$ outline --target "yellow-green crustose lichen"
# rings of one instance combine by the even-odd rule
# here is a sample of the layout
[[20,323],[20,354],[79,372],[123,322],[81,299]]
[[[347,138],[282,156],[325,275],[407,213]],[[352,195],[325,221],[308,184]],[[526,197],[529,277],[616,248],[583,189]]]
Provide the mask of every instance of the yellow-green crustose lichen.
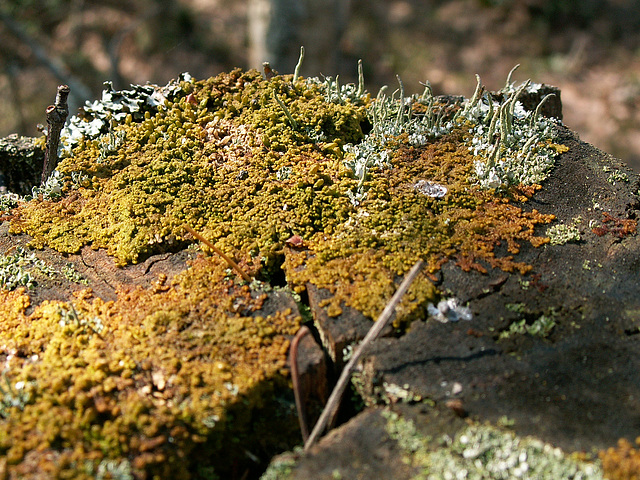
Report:
[[[171,248],[185,236],[181,226],[185,221],[227,249],[233,248],[271,260],[284,241],[295,233],[306,236],[331,228],[345,219],[349,200],[340,198],[340,192],[352,181],[339,160],[341,143],[357,141],[361,135],[360,124],[364,117],[363,106],[327,104],[316,88],[293,86],[279,77],[267,82],[256,72],[234,72],[200,82],[182,82],[182,97],[167,102],[153,115],[146,111],[145,119],[136,124],[128,117],[113,129],[125,138],[119,147],[109,155],[100,157],[103,139],[82,140],[72,155],[63,160],[58,168],[65,178],[65,198],[58,202],[35,200],[22,206],[18,219],[13,224],[14,230],[23,230],[32,235],[36,246],[48,245],[62,252],[76,252],[85,244],[108,249],[120,264],[136,262],[155,251]],[[328,142],[310,142],[308,134],[290,127],[282,110],[274,99],[275,91],[303,128],[323,133]]]
[[[279,450],[289,448],[297,430],[291,400],[285,397],[289,389],[285,365],[290,336],[299,328],[300,318],[291,309],[260,316],[267,295],[227,279],[226,265],[216,259],[199,258],[169,286],[160,279],[152,289],[132,288],[119,291],[115,303],[92,298],[88,289],[69,302],[45,302],[26,315],[29,299],[24,290],[0,291],[0,357],[3,367],[0,389],[0,453],[6,478],[40,478],[45,471],[48,478],[179,478],[229,478],[234,468],[247,468],[247,451],[264,463]],[[116,471],[130,476],[113,477]]]
[[[63,198],[55,200],[39,197],[18,207],[11,229],[31,234],[34,247],[47,245],[62,252],[76,252],[84,245],[107,249],[120,265],[137,262],[156,251],[178,249],[187,242],[182,226],[186,222],[228,252],[260,259],[268,274],[280,267],[286,240],[297,234],[303,241],[301,251],[287,251],[284,268],[289,282],[299,290],[308,282],[335,292],[328,305],[330,315],[340,314],[342,301],[375,318],[391,295],[398,278],[420,257],[429,267],[414,284],[404,304],[405,319],[422,312],[437,293],[428,277],[451,259],[463,268],[484,271],[490,267],[524,273],[530,268],[514,258],[524,240],[537,246],[549,240],[535,235],[534,228],[552,218],[521,206],[538,187],[560,147],[552,143],[553,123],[523,110],[517,99],[523,88],[505,91],[503,105],[477,93],[463,108],[442,102],[427,89],[423,95],[404,98],[402,83],[399,96],[379,94],[375,100],[347,85],[277,76],[266,81],[257,71],[235,71],[202,81],[182,80],[155,108],[127,114],[124,106],[109,118],[109,127],[100,138],[76,137],[77,147],[60,164]],[[506,245],[507,256],[495,256],[494,247]]]

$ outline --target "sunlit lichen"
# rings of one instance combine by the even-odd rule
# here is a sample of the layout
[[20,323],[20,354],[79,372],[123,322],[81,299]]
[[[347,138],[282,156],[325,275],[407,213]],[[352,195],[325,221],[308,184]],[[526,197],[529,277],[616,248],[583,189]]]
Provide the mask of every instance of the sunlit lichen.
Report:
[[[93,299],[89,291],[82,292],[71,302],[44,302],[29,315],[25,314],[29,301],[22,291],[0,293],[3,328],[0,332],[0,355],[11,388],[0,386],[0,455],[7,458],[9,472],[24,472],[35,455],[40,457],[37,463],[55,478],[95,478],[99,473],[130,472],[136,477],[189,478],[202,466],[211,466],[223,478],[235,460],[243,462],[244,451],[236,449],[237,441],[250,451],[262,452],[260,435],[282,435],[283,446],[296,427],[292,411],[274,398],[288,391],[285,366],[289,338],[298,328],[300,319],[290,309],[259,316],[267,294],[236,285],[226,277],[226,265],[203,257],[170,285],[158,285],[150,289],[133,288],[120,291],[116,303]],[[259,420],[252,416],[256,409],[262,412]]]
[[635,446],[626,439],[620,439],[616,447],[611,447],[600,452],[599,455],[606,477],[610,480],[628,480],[640,478],[640,450],[636,447],[640,446],[640,436],[635,441]]
[[[363,90],[362,85],[340,85],[336,79],[292,81],[291,76],[276,76],[266,80],[257,71],[235,71],[202,81],[186,78],[165,88],[153,87],[138,92],[142,103],[132,101],[137,91],[109,92],[100,131],[77,138],[77,148],[58,166],[64,183],[62,200],[40,197],[19,206],[10,228],[31,234],[33,247],[47,246],[71,254],[85,245],[106,249],[120,265],[138,262],[154,252],[179,249],[189,241],[181,225],[188,223],[225,251],[260,259],[267,274],[279,269],[286,240],[297,234],[305,242],[306,250],[285,255],[287,280],[299,291],[308,281],[336,293],[327,305],[329,313],[336,316],[348,304],[374,319],[394,290],[397,281],[419,257],[427,263],[427,271],[411,289],[398,323],[424,314],[427,304],[435,300],[436,291],[428,278],[450,259],[465,270],[495,268],[525,273],[530,267],[514,258],[524,240],[537,247],[548,240],[535,234],[535,227],[553,218],[518,206],[534,192],[543,176],[530,174],[527,166],[542,161],[546,172],[558,147],[550,143],[553,123],[523,109],[515,92],[498,106],[479,94],[464,104],[434,97],[428,84],[423,94],[405,98],[403,85],[389,97],[382,91],[374,101]],[[496,192],[477,179],[479,149],[469,146],[492,121],[508,149],[511,143],[526,154],[518,163],[529,173],[514,176]],[[504,257],[494,254],[498,244],[507,247]],[[526,124],[535,129],[520,135]],[[100,103],[90,108],[101,113]],[[493,162],[498,157],[485,150]],[[159,93],[163,97],[148,104]]]
[[548,228],[546,234],[550,239],[550,243],[554,245],[562,245],[571,242],[577,242],[581,240],[580,231],[575,225],[557,224]]
[[44,278],[54,276],[56,272],[52,267],[42,260],[36,257],[34,253],[29,251],[19,246],[4,255],[0,256],[0,287],[8,290],[12,290],[18,287],[34,288],[38,278]]

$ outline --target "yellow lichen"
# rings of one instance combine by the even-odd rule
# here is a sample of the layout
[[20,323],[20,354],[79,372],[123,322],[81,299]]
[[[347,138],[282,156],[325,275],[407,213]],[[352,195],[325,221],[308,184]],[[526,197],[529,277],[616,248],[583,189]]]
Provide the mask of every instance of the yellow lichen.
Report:
[[[279,78],[266,83],[255,71],[246,73],[234,72],[193,84],[186,83],[184,91],[193,91],[193,103],[181,98],[140,123],[127,122],[114,128],[124,135],[125,141],[116,153],[100,159],[100,140],[83,142],[58,168],[66,177],[68,195],[60,202],[36,200],[22,206],[12,225],[12,232],[23,231],[30,234],[36,247],[47,245],[61,252],[72,253],[89,243],[96,248],[106,248],[121,264],[134,263],[156,251],[174,248],[184,235],[180,225],[186,222],[227,247],[233,247],[271,259],[284,240],[295,233],[307,236],[318,230],[330,229],[343,218],[350,202],[340,195],[352,181],[337,155],[338,145],[359,140],[364,111],[361,106],[328,104],[316,89],[295,87]],[[272,95],[276,89],[299,121],[300,131],[290,127]],[[323,132],[328,141],[321,144],[312,143],[304,130]],[[71,185],[72,173],[87,179],[81,185]],[[292,172],[285,178],[277,173],[284,167]]]
[[[628,440],[623,438],[618,441],[617,447],[612,447],[600,452],[599,455],[606,478],[610,480],[636,480],[640,479],[640,451],[634,447]],[[636,446],[640,446],[640,437],[635,440]]]
[[[538,185],[506,187],[499,192],[482,188],[473,182],[474,158],[464,140],[473,126],[462,122],[442,137],[432,136],[424,146],[409,146],[407,132],[384,140],[390,164],[366,167],[360,178],[355,178],[345,144],[358,144],[371,127],[366,111],[371,99],[328,101],[318,82],[292,82],[289,76],[264,79],[257,71],[235,71],[205,80],[181,82],[180,94],[135,123],[130,115],[102,138],[84,140],[57,167],[64,180],[63,197],[56,201],[41,197],[22,203],[12,213],[11,231],[28,233],[35,247],[48,246],[64,253],[78,252],[84,245],[106,249],[119,265],[134,264],[159,251],[177,251],[192,241],[181,226],[187,223],[221,249],[237,256],[250,276],[274,274],[283,268],[290,286],[301,292],[309,282],[334,294],[324,305],[330,315],[339,315],[346,304],[375,319],[391,296],[401,278],[419,258],[427,264],[398,309],[396,324],[399,328],[424,315],[426,306],[438,296],[432,278],[445,262],[452,261],[465,271],[494,268],[525,273],[531,268],[515,258],[524,241],[538,247],[549,240],[535,234],[536,227],[553,219],[524,205]],[[92,298],[90,290],[82,292],[71,302],[44,302],[27,315],[29,299],[23,292],[0,292],[0,350],[13,396],[0,404],[0,450],[13,477],[27,477],[33,464],[59,478],[90,478],[105,461],[150,478],[188,478],[195,468],[217,467],[216,474],[225,475],[254,448],[263,451],[263,437],[288,448],[289,411],[279,411],[276,397],[288,390],[285,363],[289,339],[301,322],[290,310],[263,313],[266,294],[234,283],[222,262],[200,258],[169,286],[160,281],[151,288],[121,288],[114,303]],[[418,185],[435,185],[443,195],[429,197]],[[356,203],[348,194],[367,193]]]
[[[100,156],[101,141],[85,141],[58,167],[67,180],[67,196],[60,201],[35,200],[19,207],[11,229],[30,233],[35,247],[47,245],[62,252],[76,252],[85,244],[107,249],[120,264],[137,262],[156,251],[180,248],[186,241],[181,225],[188,223],[224,250],[241,252],[262,261],[267,273],[279,269],[286,240],[296,234],[307,241],[308,254],[288,260],[285,266],[288,279],[299,291],[307,281],[336,292],[328,313],[339,314],[343,302],[375,318],[393,291],[397,281],[419,257],[427,263],[427,274],[432,274],[451,258],[464,270],[494,268],[525,273],[531,268],[514,258],[524,240],[537,247],[549,240],[534,234],[535,225],[548,223],[553,217],[524,209],[516,203],[525,201],[537,186],[515,187],[499,194],[472,184],[474,159],[464,142],[471,126],[464,123],[450,134],[419,147],[408,146],[406,132],[388,144],[393,156],[390,168],[372,168],[359,180],[343,162],[342,146],[360,141],[367,122],[364,106],[345,101],[338,104],[327,101],[317,83],[291,83],[289,77],[262,78],[256,71],[235,71],[202,81],[182,83],[183,96],[166,103],[154,116],[148,113],[142,123],[125,122],[114,130],[126,140],[115,153]],[[412,309],[417,316],[436,293],[426,277],[416,289],[422,302]],[[434,198],[417,191],[418,181],[433,182],[447,189],[445,198]],[[363,188],[367,196],[356,208],[347,194]],[[495,255],[495,247],[502,245],[507,255]],[[73,175],[86,179],[78,184],[71,183]]]
[[[394,280],[407,271],[417,258],[425,259],[427,273],[433,273],[452,257],[463,270],[475,269],[484,273],[489,266],[525,274],[531,267],[514,259],[522,241],[530,241],[535,247],[549,240],[534,235],[535,225],[547,223],[554,217],[533,211],[527,212],[504,197],[469,183],[474,161],[456,133],[419,148],[400,148],[394,156],[391,168],[370,172],[370,180],[366,182],[367,196],[347,220],[331,232],[318,233],[310,239],[306,255],[292,255],[286,265],[290,281],[299,285],[310,282],[336,293],[327,303],[330,307],[329,313],[339,314],[342,301],[373,318],[379,314],[395,289]],[[447,194],[441,200],[417,192],[415,185],[421,178],[447,187]],[[421,313],[435,294],[435,288],[427,286],[428,279],[424,278],[419,284],[421,302],[409,302],[415,315]],[[507,256],[496,256],[494,249],[501,244],[506,246]],[[527,199],[522,190],[518,192],[521,200]]]
[[[200,258],[170,286],[149,289],[133,288],[120,291],[115,303],[92,298],[90,291],[81,292],[73,302],[44,302],[29,315],[24,314],[29,302],[23,292],[1,292],[3,327],[0,331],[0,355],[4,359],[6,379],[14,393],[5,392],[0,423],[0,453],[7,458],[9,471],[15,474],[28,466],[28,453],[40,452],[39,465],[62,478],[93,478],[92,472],[102,460],[126,459],[139,475],[189,479],[199,466],[214,466],[217,474],[224,475],[235,461],[244,461],[234,442],[240,442],[247,450],[261,444],[260,434],[281,435],[285,443],[296,427],[290,410],[278,411],[274,397],[288,390],[285,366],[289,340],[301,322],[289,309],[259,316],[266,295],[225,279],[225,265],[214,259]],[[17,395],[17,391],[25,395],[23,404],[10,404],[7,395]],[[51,451],[63,453],[68,462],[47,454]],[[258,408],[261,420],[252,417]]]

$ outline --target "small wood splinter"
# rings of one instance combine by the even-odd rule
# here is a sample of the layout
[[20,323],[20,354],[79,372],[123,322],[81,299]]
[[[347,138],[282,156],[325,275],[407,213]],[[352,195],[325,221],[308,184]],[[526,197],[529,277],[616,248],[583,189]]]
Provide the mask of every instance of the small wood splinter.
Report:
[[290,350],[290,363],[291,373],[295,403],[302,437],[304,442],[306,442],[309,436],[308,422],[305,407],[303,403],[301,381],[298,363],[298,353],[300,341],[307,335],[311,333],[308,327],[303,325],[298,331],[291,343]]
[[184,224],[183,226],[189,233],[202,242],[212,250],[218,255],[224,259],[230,267],[234,269],[245,281],[249,283],[251,282],[251,278],[241,269],[237,263],[218,248],[211,242],[205,238],[188,225]]

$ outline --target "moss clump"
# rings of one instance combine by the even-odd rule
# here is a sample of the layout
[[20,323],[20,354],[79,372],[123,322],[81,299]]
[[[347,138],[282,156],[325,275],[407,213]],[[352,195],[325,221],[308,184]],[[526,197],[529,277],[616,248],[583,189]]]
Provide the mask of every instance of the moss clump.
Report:
[[[307,253],[289,256],[286,268],[291,280],[299,285],[310,282],[337,293],[330,302],[330,314],[340,314],[340,301],[348,299],[347,303],[371,317],[377,317],[395,289],[394,279],[405,273],[419,257],[427,262],[426,274],[417,280],[403,303],[405,310],[412,309],[412,315],[421,314],[435,295],[435,290],[427,277],[452,258],[465,272],[474,269],[485,273],[488,266],[524,273],[531,267],[514,259],[523,240],[537,246],[546,242],[546,238],[535,236],[535,225],[547,223],[554,217],[534,211],[527,212],[508,198],[470,182],[474,160],[462,140],[463,130],[458,130],[424,146],[416,147],[401,146],[394,154],[390,168],[371,170],[366,183],[367,194],[347,220],[331,232],[324,232],[309,239]],[[445,187],[447,192],[442,199],[423,194],[417,187],[422,179]],[[509,255],[500,257],[495,254],[495,246],[505,245]],[[527,198],[514,189],[511,197]],[[366,295],[355,295],[356,291],[367,291]],[[407,310],[405,320],[411,318]]]
[[[290,308],[264,315],[261,310],[268,295],[234,283],[226,277],[226,265],[201,257],[169,286],[160,281],[151,289],[132,288],[120,291],[116,302],[104,302],[85,291],[72,302],[45,302],[26,315],[29,300],[24,291],[0,292],[0,315],[3,320],[0,342],[8,389],[4,388],[0,424],[0,455],[6,458],[9,478],[33,478],[44,470],[50,478],[95,478],[99,470],[129,469],[136,478],[198,478],[197,471],[208,468],[213,478],[228,478],[233,468],[246,468],[245,449],[265,462],[279,449],[290,448],[296,427],[292,403],[276,399],[288,395],[289,387],[285,365],[290,336],[298,329],[300,319]],[[6,404],[8,392],[21,392],[23,403]]]
[[[58,167],[65,179],[65,198],[60,201],[35,200],[20,206],[17,219],[12,223],[13,231],[24,231],[34,237],[33,246],[47,245],[61,252],[75,253],[85,244],[107,249],[121,265],[137,262],[152,253],[181,246],[184,235],[181,225],[186,222],[226,248],[236,248],[271,261],[286,239],[295,233],[305,236],[331,228],[345,218],[349,202],[339,197],[352,181],[341,162],[339,145],[357,141],[362,135],[360,124],[364,119],[364,108],[351,104],[339,105],[325,102],[318,86],[296,87],[279,76],[267,82],[255,71],[244,73],[236,71],[200,82],[182,82],[183,96],[167,102],[154,115],[147,111],[145,120],[137,123],[128,118],[101,139],[84,139]],[[274,97],[275,93],[297,119],[298,129],[292,128]],[[109,134],[122,139],[114,149]],[[312,141],[321,133],[327,142]],[[282,169],[289,169],[290,173],[283,177]]]

